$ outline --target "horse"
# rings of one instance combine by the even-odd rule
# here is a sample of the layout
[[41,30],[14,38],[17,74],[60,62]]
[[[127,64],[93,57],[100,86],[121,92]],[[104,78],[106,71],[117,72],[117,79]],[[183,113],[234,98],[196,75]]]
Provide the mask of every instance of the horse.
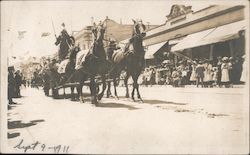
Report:
[[[146,35],[146,31],[145,33],[146,28],[142,21],[140,22],[133,20],[134,24],[132,36],[125,48],[124,50],[115,51],[112,55],[113,68],[111,72],[110,73],[111,78],[113,79],[115,96],[118,98],[117,92],[116,89],[116,79],[120,77],[121,71],[125,70],[126,74],[124,81],[126,88],[126,97],[129,98],[128,80],[130,76],[132,76],[133,82],[133,89],[131,95],[131,96],[134,102],[135,101],[134,97],[134,93],[135,89],[137,92],[137,96],[140,101],[142,101],[142,99],[139,90],[138,79],[144,67],[144,63],[145,61],[144,57],[145,55],[145,51],[143,45],[143,39]],[[110,88],[110,83],[108,86],[107,94],[109,94]]]
[[[106,55],[103,43],[104,36],[105,30],[106,29],[103,24],[102,22],[93,32],[95,33],[94,36],[94,40],[93,44],[88,53],[86,56],[85,61],[80,65],[84,66],[78,70],[78,75],[80,85],[78,87],[78,91],[80,98],[80,99],[83,103],[83,99],[82,88],[84,84],[88,77],[90,78],[90,85],[89,83],[91,94],[91,103],[96,105],[97,107],[98,101],[96,100],[101,100],[103,96],[106,89],[106,78],[105,74],[107,74],[109,69],[110,69],[110,64],[106,59]],[[103,87],[101,92],[97,95],[97,87],[95,79],[97,75],[100,75]]]

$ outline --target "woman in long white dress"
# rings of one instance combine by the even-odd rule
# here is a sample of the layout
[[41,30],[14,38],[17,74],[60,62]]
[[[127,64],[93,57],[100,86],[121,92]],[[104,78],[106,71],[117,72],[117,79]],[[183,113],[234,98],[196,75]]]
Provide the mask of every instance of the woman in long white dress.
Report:
[[196,73],[195,72],[197,64],[195,60],[194,63],[192,65],[192,70],[190,78],[190,82],[193,84],[195,84],[196,80]]
[[212,85],[213,75],[212,68],[213,70],[212,64],[210,62],[206,62],[204,65],[205,70],[204,73],[204,82],[205,82],[207,86],[211,86]]
[[242,73],[240,81],[247,83],[245,82],[247,82],[248,72],[248,67],[246,59],[246,55],[245,54],[242,58],[244,59]]
[[229,82],[230,82],[229,77],[229,69],[230,67],[228,63],[228,58],[226,57],[225,56],[222,60],[223,62],[221,66],[221,72],[222,76],[221,74],[221,80],[222,84],[226,85],[225,86],[226,88]]

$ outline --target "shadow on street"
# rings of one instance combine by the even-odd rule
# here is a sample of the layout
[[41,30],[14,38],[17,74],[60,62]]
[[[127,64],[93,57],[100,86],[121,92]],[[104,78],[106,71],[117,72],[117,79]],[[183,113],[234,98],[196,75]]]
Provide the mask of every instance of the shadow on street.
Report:
[[44,122],[44,120],[40,119],[42,120],[35,120],[31,121],[28,123],[22,123],[21,120],[15,121],[8,121],[8,129],[12,129],[21,128],[29,127],[35,125],[39,122]]
[[171,102],[159,100],[143,100],[144,103],[151,104],[167,104],[180,105],[185,105],[188,103],[181,103]]
[[129,110],[133,110],[140,109],[129,105],[117,103],[98,103],[98,106],[96,107],[110,108],[127,108]]
[[8,133],[8,139],[14,138],[20,136],[20,133],[18,132],[14,132],[16,133]]

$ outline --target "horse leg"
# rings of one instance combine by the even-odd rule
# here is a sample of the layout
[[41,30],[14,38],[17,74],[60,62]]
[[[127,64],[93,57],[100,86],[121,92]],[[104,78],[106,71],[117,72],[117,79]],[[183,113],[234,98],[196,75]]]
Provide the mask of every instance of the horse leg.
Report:
[[138,74],[134,74],[133,76],[132,74],[133,84],[132,98],[134,101],[134,90],[138,91],[137,92],[137,96],[139,100],[140,98],[140,101],[142,101],[139,91],[139,86],[137,82],[138,80],[139,75]]
[[116,98],[119,99],[118,94],[117,96],[116,84],[117,86],[116,79],[117,78],[113,78],[114,92]]
[[[69,87],[71,88],[71,101],[74,101],[75,100],[74,91],[74,87],[73,86]],[[64,89],[65,91],[65,88]]]
[[102,75],[102,84],[103,86],[102,91],[99,95],[98,93],[98,100],[101,100],[103,96],[106,89],[106,79],[104,75]]
[[91,103],[97,105],[98,101],[97,103],[96,90],[96,85],[94,77],[91,77],[90,85],[91,97]]
[[63,93],[64,99],[66,98],[65,87],[63,87],[63,89],[64,95]]
[[137,91],[137,97],[142,103],[143,101],[140,94],[139,89],[139,85],[137,81],[138,81],[138,79],[139,75],[138,74],[135,78],[134,82],[135,84],[135,88]]
[[82,92],[83,82],[80,82],[79,86],[77,86],[77,91],[80,102],[84,103],[83,94]]
[[128,81],[129,75],[127,74],[124,80],[124,82],[126,89],[126,98],[129,98],[129,92],[128,85]]
[[135,101],[134,96],[135,84],[134,82],[133,85],[133,89],[131,93],[131,97],[133,101]]
[[106,93],[107,93],[107,97],[108,99],[111,95],[112,97],[110,89],[111,85],[111,82],[108,82],[108,85]]

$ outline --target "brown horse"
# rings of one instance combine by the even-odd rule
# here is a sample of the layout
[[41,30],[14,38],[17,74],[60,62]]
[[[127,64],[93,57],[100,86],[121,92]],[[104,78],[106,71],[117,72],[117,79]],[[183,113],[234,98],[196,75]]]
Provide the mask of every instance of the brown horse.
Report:
[[[132,99],[135,100],[134,97],[134,92],[136,89],[138,99],[142,101],[142,99],[139,91],[138,78],[140,76],[142,69],[143,71],[144,63],[145,59],[144,58],[145,53],[143,45],[143,39],[146,35],[145,31],[146,29],[145,25],[141,22],[137,22],[133,19],[134,25],[132,37],[129,41],[124,50],[124,51],[121,50],[117,52],[115,52],[112,56],[113,65],[114,65],[110,75],[112,77],[114,85],[115,96],[118,97],[117,95],[116,86],[116,80],[120,75],[122,70],[126,70],[126,76],[124,81],[126,88],[126,95],[127,99],[129,96],[128,83],[128,79],[131,75],[132,76],[133,82],[133,89],[131,95]],[[109,88],[108,87],[108,91],[111,89]],[[106,93],[108,94],[111,92]],[[107,86],[110,87],[110,85]]]
[[[78,88],[78,92],[80,95],[80,100],[83,101],[82,86],[83,88],[84,82],[88,79],[86,78],[90,78],[90,82],[91,100],[92,104],[98,105],[97,104],[97,99],[100,100],[102,99],[104,92],[106,89],[106,80],[105,76],[110,68],[110,63],[106,60],[106,56],[103,43],[105,28],[102,23],[92,32],[96,33],[93,35],[95,36],[93,45],[86,57],[85,62],[83,62],[82,66],[84,67],[78,70],[77,71],[80,84]],[[97,87],[95,79],[97,75],[100,75],[102,80],[103,88],[101,92],[97,96],[97,91],[96,89]]]

